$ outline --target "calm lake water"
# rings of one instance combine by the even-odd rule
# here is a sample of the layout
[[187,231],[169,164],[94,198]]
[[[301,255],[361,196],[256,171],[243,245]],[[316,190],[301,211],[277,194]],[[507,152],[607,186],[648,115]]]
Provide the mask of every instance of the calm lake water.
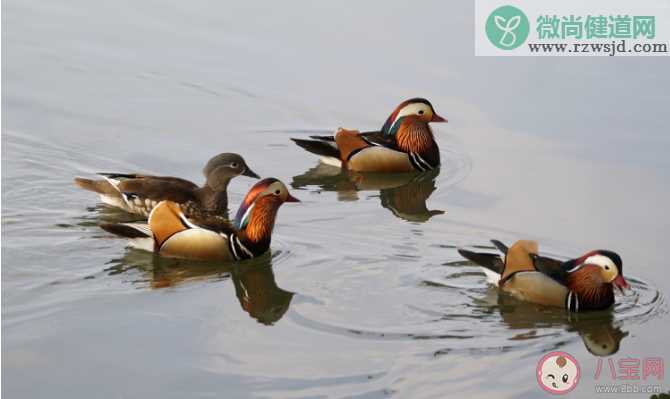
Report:
[[[662,357],[670,363],[667,242],[670,232],[670,141],[666,116],[670,107],[670,64],[667,58],[474,58],[472,5],[467,2],[288,3],[122,0],[114,2],[9,0],[2,3],[2,393],[8,397],[128,398],[141,397],[377,398],[382,397],[533,397],[543,395],[534,378],[537,361],[549,350],[568,351],[582,364],[582,379],[572,396],[591,397],[596,383],[613,382],[607,377],[594,378],[598,359]],[[76,189],[71,178],[100,171],[141,171],[181,176],[201,182],[201,169],[209,157],[223,151],[241,152],[256,173],[281,178],[304,203],[284,205],[279,213],[271,254],[250,262],[228,265],[162,260],[132,249],[97,227],[100,222],[126,220],[128,215],[104,208],[91,193]],[[522,238],[539,239],[543,252],[569,258],[598,247],[619,251],[633,289],[611,311],[577,316],[507,300],[486,284],[483,272],[459,258],[456,247],[489,246],[490,237],[509,242]],[[348,177],[317,166],[317,159],[289,142],[289,138],[330,132],[340,126],[375,130],[399,102],[414,95],[427,97],[451,123],[434,126],[444,161],[440,174],[411,178]],[[230,188],[233,211],[253,181],[242,176]]]

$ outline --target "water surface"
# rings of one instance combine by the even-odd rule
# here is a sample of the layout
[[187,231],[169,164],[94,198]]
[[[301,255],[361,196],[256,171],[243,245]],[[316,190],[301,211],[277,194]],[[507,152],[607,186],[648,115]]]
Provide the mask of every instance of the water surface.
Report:
[[[665,118],[670,101],[667,59],[537,59],[475,58],[472,37],[473,10],[468,4],[387,2],[383,5],[298,2],[294,4],[126,1],[105,4],[78,0],[45,2],[3,1],[2,152],[2,328],[3,394],[13,397],[334,397],[534,397],[541,393],[534,380],[535,363],[549,350],[564,350],[580,360],[584,375],[573,396],[591,397],[597,357],[669,357],[665,295],[668,291],[666,241],[670,235],[669,140]],[[94,196],[73,186],[72,177],[102,171],[140,171],[176,175],[202,182],[201,170],[209,156],[225,151],[240,152],[256,172],[281,178],[304,203],[281,208],[270,255],[234,266],[169,260],[132,250],[96,226],[102,222],[127,220],[128,216],[100,205]],[[575,316],[506,299],[486,284],[482,271],[459,258],[457,247],[490,248],[491,237],[508,242],[522,238],[540,239],[542,251],[565,259],[603,246],[621,253],[633,290],[610,311]],[[426,96],[451,123],[434,127],[444,163],[439,173],[416,176],[349,176],[318,165],[316,159],[291,143],[288,138],[328,133],[340,126],[377,129],[398,102],[413,96]],[[239,177],[230,186],[232,208],[236,207],[253,180]]]

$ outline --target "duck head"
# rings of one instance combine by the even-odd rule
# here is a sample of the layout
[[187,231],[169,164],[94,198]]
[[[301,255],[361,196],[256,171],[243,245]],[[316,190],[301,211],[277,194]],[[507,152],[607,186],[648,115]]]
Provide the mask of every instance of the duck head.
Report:
[[620,256],[612,251],[604,250],[597,250],[586,253],[579,258],[568,261],[563,265],[568,275],[567,280],[567,287],[577,295],[577,301],[580,307],[596,310],[609,308],[614,302],[614,287],[622,291],[630,286],[624,278],[622,272],[622,262]]
[[605,250],[595,250],[589,252],[578,258],[567,262],[568,273],[573,273],[585,268],[589,269],[589,273],[595,273],[605,283],[611,284],[621,290],[629,288],[629,285],[623,275],[623,267],[621,257],[613,251]]
[[203,170],[208,186],[217,191],[225,190],[228,184],[231,179],[240,175],[255,178],[261,178],[249,168],[242,156],[235,153],[221,153],[210,159]]
[[382,128],[382,133],[389,135],[394,135],[401,123],[406,118],[412,118],[426,123],[435,122],[447,122],[447,120],[436,113],[431,103],[427,100],[423,98],[413,98],[408,100],[407,100],[398,105],[388,118]]
[[265,242],[269,243],[277,212],[280,206],[286,202],[300,202],[300,200],[292,196],[285,185],[276,178],[265,178],[254,185],[250,190],[244,199],[236,215],[235,222],[236,228],[243,234],[245,239],[254,243]]

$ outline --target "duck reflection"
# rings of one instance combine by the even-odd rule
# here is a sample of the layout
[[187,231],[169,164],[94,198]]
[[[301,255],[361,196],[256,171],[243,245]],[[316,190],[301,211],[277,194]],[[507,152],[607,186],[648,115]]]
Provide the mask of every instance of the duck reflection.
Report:
[[[563,327],[568,331],[573,331],[578,333],[588,351],[595,356],[609,356],[618,352],[621,342],[629,333],[623,331],[615,320],[611,311],[599,311],[580,313],[568,313],[561,309],[555,309],[539,308],[535,305],[517,300],[506,295],[500,295],[498,300],[499,310],[504,323],[511,329],[521,329],[525,330],[552,327]],[[518,339],[525,339],[529,334],[519,335]]]
[[243,310],[259,322],[266,325],[271,325],[280,320],[288,309],[294,293],[284,290],[277,286],[272,267],[272,256],[268,254],[251,260],[237,263],[201,262],[169,259],[145,253],[135,250],[129,250],[126,255],[113,266],[105,270],[110,274],[118,274],[127,272],[131,270],[138,270],[144,275],[149,286],[153,289],[159,289],[178,286],[192,281],[212,281],[232,279],[236,296]]
[[271,325],[281,319],[288,309],[294,293],[282,289],[277,286],[271,266],[262,266],[260,267],[236,267],[233,271],[232,275],[237,297],[241,306],[248,314],[259,322],[266,325]]
[[439,174],[439,169],[420,173],[400,173],[396,174],[352,172],[321,163],[300,175],[294,176],[291,185],[295,188],[300,188],[308,186],[318,186],[321,190],[337,192],[339,201],[355,201],[359,199],[358,191],[379,191],[382,206],[392,212],[396,217],[413,222],[424,222],[436,215],[445,214],[443,210],[428,210],[426,202],[436,188],[435,180]]

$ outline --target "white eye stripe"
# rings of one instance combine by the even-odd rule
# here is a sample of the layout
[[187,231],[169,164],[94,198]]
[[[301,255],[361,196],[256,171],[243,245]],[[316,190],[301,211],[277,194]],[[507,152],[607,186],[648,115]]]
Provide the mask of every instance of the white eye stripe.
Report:
[[614,263],[609,257],[603,255],[597,254],[599,255],[594,255],[587,258],[584,262],[584,264],[594,264],[604,268],[608,267],[612,269],[615,269],[616,267]]
[[429,111],[429,109],[428,105],[421,103],[412,103],[414,104],[409,104],[402,108],[398,114],[396,118],[396,120],[400,117],[414,114],[418,114],[419,111],[423,111],[424,113]]
[[430,110],[430,108],[427,104],[421,103],[413,103],[407,105],[400,110],[397,115],[395,119],[391,125],[391,130],[396,123],[399,119],[405,116],[418,114],[419,111],[423,111],[423,115],[427,114]]

